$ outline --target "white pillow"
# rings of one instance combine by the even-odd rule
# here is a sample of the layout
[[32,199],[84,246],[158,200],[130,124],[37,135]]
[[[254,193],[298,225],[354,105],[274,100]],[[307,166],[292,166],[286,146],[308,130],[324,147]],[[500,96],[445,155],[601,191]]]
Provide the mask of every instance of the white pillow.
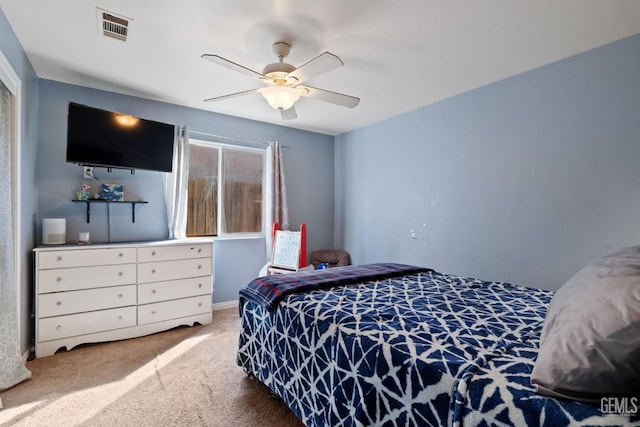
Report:
[[592,262],[569,279],[554,296],[547,313],[542,331],[539,353],[531,377],[531,382],[539,394],[584,401],[599,401],[600,397],[609,396],[636,395],[640,393],[640,246],[621,249]]

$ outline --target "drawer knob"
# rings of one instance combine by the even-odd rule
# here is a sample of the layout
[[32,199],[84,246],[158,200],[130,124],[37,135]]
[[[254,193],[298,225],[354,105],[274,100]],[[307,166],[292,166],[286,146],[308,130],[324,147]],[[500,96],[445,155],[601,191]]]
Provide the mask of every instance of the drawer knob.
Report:
[[154,289],[153,288],[151,292],[153,293],[151,294],[154,294],[156,293],[156,290]]
[[202,248],[199,248],[198,251],[198,253],[201,253],[202,252]]
[[123,253],[119,253],[118,256],[119,257],[123,257]]
[[120,293],[119,295],[118,293],[118,298],[122,298],[123,296],[124,295]]
[[200,282],[198,285],[198,288],[202,288],[202,284]]
[[62,261],[62,257],[61,256],[57,256],[57,261]]
[[155,309],[154,311],[151,311],[152,316],[153,315],[157,314],[156,313]]
[[156,251],[152,251],[151,255],[154,256],[156,255]]
[[56,331],[57,329],[58,331],[62,329],[62,326],[61,325],[57,325],[56,327]]
[[121,277],[123,276],[123,272],[118,272],[118,276]]
[[61,301],[57,301],[56,304],[59,308],[62,304],[62,302]]
[[154,270],[153,268],[151,271],[152,274],[155,274],[156,272],[155,268]]
[[201,301],[199,304],[198,302],[198,306],[201,307],[202,305]]
[[199,264],[197,268],[200,269],[203,267],[200,265]]
[[118,320],[123,320],[123,316],[121,314],[119,317],[118,315]]
[[61,277],[57,277],[56,279],[56,283],[57,281],[58,283],[62,281],[62,278]]

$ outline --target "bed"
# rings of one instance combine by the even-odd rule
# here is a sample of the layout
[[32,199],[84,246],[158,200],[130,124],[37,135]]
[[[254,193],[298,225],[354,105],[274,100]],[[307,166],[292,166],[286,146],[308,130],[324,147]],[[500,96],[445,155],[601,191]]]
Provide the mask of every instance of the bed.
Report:
[[507,425],[538,426],[640,425],[640,418],[635,413],[607,414],[597,405],[543,396],[535,392],[529,379],[538,353],[541,330],[553,292],[462,277],[410,265],[386,263],[344,267],[257,278],[240,291],[241,328],[237,358],[238,365],[269,387],[306,426],[460,426]]

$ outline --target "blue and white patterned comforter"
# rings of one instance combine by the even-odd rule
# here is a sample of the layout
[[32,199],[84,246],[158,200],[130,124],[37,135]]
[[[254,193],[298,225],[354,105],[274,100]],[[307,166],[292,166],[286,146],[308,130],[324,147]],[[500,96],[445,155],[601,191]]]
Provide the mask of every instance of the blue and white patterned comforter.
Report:
[[258,302],[241,296],[242,325],[237,363],[273,390],[307,426],[409,426],[452,425],[457,426],[508,425],[537,426],[640,425],[640,419],[602,414],[598,407],[536,395],[528,381],[537,353],[539,335],[552,292],[519,287],[505,283],[487,282],[429,271],[286,295],[273,311]]

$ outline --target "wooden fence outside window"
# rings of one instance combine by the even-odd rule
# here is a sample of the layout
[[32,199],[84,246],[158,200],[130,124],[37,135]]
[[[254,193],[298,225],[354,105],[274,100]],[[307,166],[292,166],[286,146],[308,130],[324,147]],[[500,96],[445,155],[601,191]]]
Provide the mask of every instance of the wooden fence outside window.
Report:
[[[229,233],[256,232],[262,231],[262,187],[261,183],[234,181],[226,180],[225,184],[224,201],[225,217],[224,232]],[[217,203],[218,198],[216,180],[204,178],[190,178],[188,185],[188,201],[187,236],[218,236],[217,223],[218,208]]]

